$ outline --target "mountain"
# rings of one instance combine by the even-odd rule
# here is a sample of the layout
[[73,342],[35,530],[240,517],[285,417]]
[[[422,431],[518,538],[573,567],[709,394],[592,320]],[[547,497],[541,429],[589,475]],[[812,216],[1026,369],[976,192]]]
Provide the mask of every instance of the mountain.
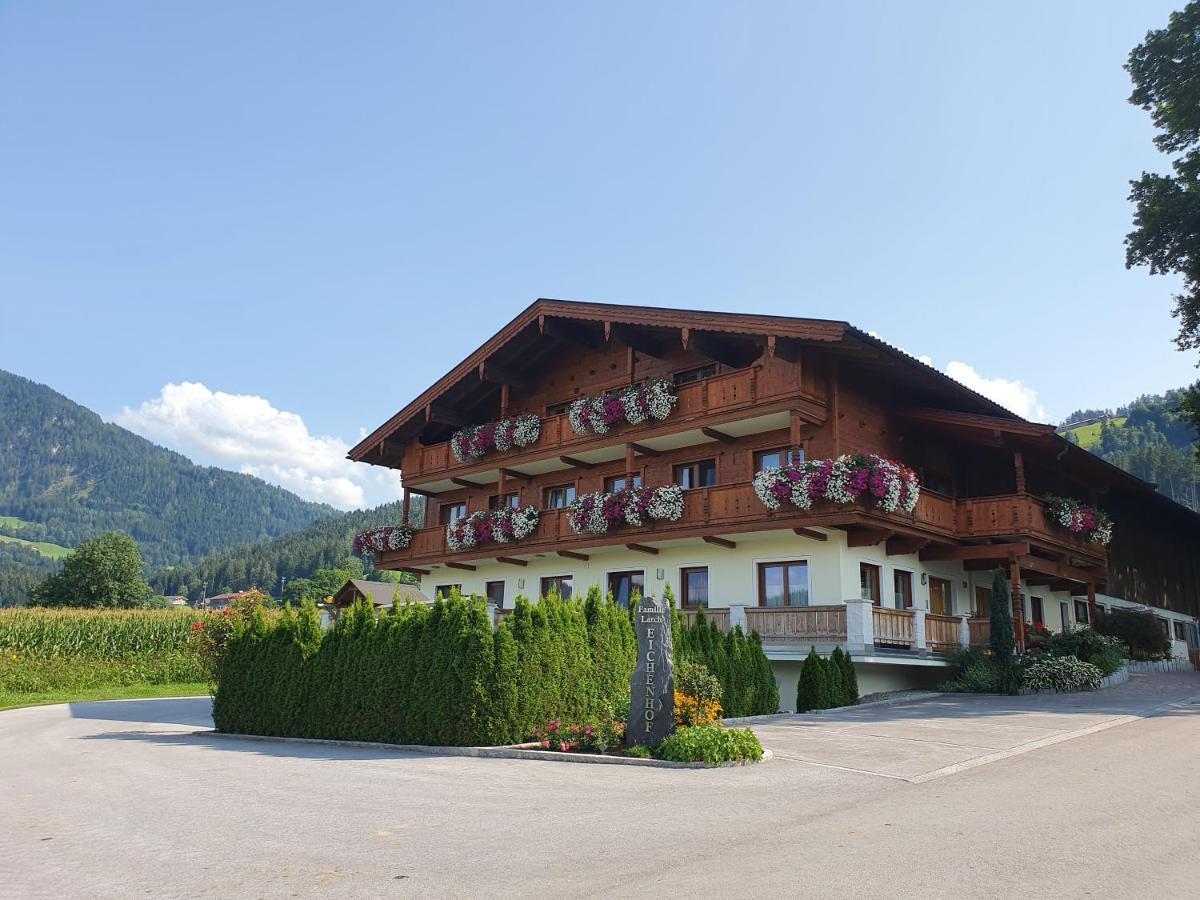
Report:
[[44,573],[55,566],[54,557],[98,534],[115,529],[133,536],[150,568],[189,563],[223,548],[277,537],[338,514],[332,507],[303,500],[288,491],[251,476],[203,466],[102,419],[93,412],[45,386],[0,370],[0,602],[11,602],[32,571]]
[[1161,493],[1190,508],[1200,510],[1200,469],[1196,449],[1198,436],[1192,424],[1176,412],[1186,388],[1159,395],[1144,395],[1125,405],[1105,410],[1079,410],[1067,418],[1058,430],[1065,437],[1104,459],[1145,480],[1156,484]]
[[[354,564],[347,565],[354,535],[359,531],[400,522],[403,514],[402,503],[398,501],[367,510],[354,511],[319,521],[300,531],[270,540],[219,551],[196,564],[162,569],[151,576],[151,584],[159,593],[195,597],[208,593],[242,590],[256,587],[278,594],[282,579],[310,578],[319,568],[357,568]],[[413,516],[418,522],[423,516],[423,498],[413,497]]]

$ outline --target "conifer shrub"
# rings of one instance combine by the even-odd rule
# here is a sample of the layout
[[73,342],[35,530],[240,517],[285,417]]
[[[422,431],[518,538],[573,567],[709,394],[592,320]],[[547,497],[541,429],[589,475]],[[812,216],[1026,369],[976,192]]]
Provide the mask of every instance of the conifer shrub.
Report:
[[859,698],[859,693],[856,670],[849,654],[837,646],[831,656],[829,662],[833,671],[831,673],[831,682],[836,677],[836,682],[839,689],[839,706],[846,706],[858,704]]
[[843,687],[842,674],[832,663],[824,658],[812,647],[802,665],[797,687],[796,712],[805,712],[813,710],[826,709],[841,705]]
[[748,637],[739,626],[724,634],[700,608],[693,623],[689,625],[683,613],[677,609],[673,615],[674,659],[677,672],[685,659],[702,664],[720,683],[723,715],[730,718],[775,713],[779,708],[779,690],[758,634],[753,631]]

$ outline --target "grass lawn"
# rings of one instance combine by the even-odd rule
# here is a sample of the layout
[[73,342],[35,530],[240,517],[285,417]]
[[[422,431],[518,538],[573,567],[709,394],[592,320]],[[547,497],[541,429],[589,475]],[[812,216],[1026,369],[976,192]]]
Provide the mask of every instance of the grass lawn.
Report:
[[[1068,430],[1076,436],[1081,447],[1087,449],[1095,445],[1100,441],[1102,425],[1098,422]],[[1127,418],[1122,416],[1112,418],[1109,423],[1118,427],[1124,424]]]
[[[71,552],[70,548],[47,542],[35,542],[5,534],[0,534],[0,541],[13,543],[28,547],[51,559],[61,559]],[[19,530],[25,524],[22,519],[12,516],[0,516],[0,529],[11,531]]]
[[188,696],[208,696],[209,686],[205,683],[182,683],[178,684],[139,684],[124,686],[105,686],[69,691],[27,692],[11,692],[0,689],[0,710],[42,705],[103,700]]

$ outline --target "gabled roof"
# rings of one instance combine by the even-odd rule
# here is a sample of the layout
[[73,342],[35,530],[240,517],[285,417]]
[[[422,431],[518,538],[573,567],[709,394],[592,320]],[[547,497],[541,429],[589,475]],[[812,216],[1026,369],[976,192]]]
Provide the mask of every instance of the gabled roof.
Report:
[[538,360],[553,348],[554,336],[574,329],[582,338],[608,338],[614,328],[638,329],[652,341],[654,333],[669,334],[671,330],[724,336],[749,345],[765,346],[768,341],[820,346],[827,354],[867,368],[887,368],[889,378],[936,400],[968,412],[1019,421],[1020,417],[899,349],[843,321],[543,299],[538,299],[445,375],[354,447],[347,456],[361,461],[399,433],[401,442],[411,436],[405,427],[437,414],[437,404],[455,393],[478,392],[481,377],[490,363],[507,371],[518,369],[536,373]]
[[352,588],[364,597],[371,597],[374,606],[391,606],[394,601],[401,605],[408,603],[431,603],[430,599],[416,585],[387,582],[377,582],[360,579],[350,579],[337,593],[336,598],[340,601],[343,594]]

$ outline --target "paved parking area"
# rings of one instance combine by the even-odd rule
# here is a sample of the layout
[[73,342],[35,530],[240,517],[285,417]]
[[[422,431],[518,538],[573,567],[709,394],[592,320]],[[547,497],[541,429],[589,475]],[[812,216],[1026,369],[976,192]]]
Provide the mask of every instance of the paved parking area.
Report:
[[[859,897],[884,890],[896,897],[1009,897],[1029,892],[1031,871],[1041,894],[1195,897],[1194,838],[1200,827],[1200,788],[1193,772],[1200,739],[1200,676],[1149,676],[1103,694],[1029,698],[949,698],[828,717],[784,717],[756,728],[778,758],[760,766],[715,770],[681,770],[423,755],[372,749],[211,738],[194,732],[210,724],[207,699],[90,703],[0,712],[0,897],[521,897],[553,894],[619,897],[651,891],[660,896]],[[946,764],[975,763],[1049,739],[1060,741],[946,776]]]
[[1126,723],[1191,698],[1200,690],[1200,679],[1194,675],[1133,675],[1126,685],[1095,693],[1015,697],[950,695],[904,704],[822,715],[790,715],[754,725],[763,745],[771,748],[778,758],[911,781],[918,783]]

